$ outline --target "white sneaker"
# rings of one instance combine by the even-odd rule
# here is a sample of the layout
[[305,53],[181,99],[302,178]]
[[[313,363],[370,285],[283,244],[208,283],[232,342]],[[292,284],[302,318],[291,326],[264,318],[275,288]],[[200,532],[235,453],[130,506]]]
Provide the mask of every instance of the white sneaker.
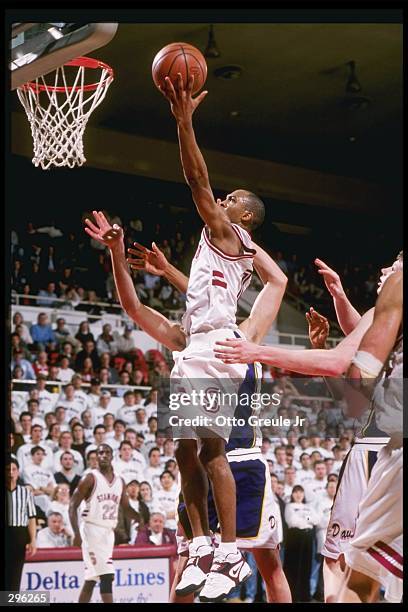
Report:
[[226,597],[235,588],[247,580],[252,574],[250,567],[245,560],[241,553],[224,555],[218,550],[217,550],[207,579],[199,597],[201,602],[213,602],[220,601]]
[[204,585],[212,565],[214,552],[212,547],[207,545],[202,545],[197,548],[190,556],[182,574],[180,581],[175,590],[177,596],[184,596],[199,591]]

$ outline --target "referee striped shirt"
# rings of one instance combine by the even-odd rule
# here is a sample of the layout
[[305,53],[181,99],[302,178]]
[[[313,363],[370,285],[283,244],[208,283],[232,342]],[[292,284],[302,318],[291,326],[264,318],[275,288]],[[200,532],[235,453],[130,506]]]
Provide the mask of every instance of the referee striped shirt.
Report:
[[8,527],[27,527],[30,518],[36,518],[36,512],[33,495],[31,490],[25,486],[17,485],[15,489],[11,491],[7,489]]

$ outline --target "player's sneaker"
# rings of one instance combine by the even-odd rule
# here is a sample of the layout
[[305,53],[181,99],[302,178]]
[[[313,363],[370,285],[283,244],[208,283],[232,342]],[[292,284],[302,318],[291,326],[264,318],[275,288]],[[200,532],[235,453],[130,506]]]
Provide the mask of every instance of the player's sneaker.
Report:
[[201,602],[215,602],[220,601],[226,597],[232,590],[247,580],[252,574],[250,567],[245,560],[241,553],[224,555],[221,551],[216,550],[210,572],[199,597]]
[[190,553],[189,558],[175,591],[178,596],[184,596],[199,591],[204,585],[212,565],[214,553],[212,546],[206,545],[202,545]]

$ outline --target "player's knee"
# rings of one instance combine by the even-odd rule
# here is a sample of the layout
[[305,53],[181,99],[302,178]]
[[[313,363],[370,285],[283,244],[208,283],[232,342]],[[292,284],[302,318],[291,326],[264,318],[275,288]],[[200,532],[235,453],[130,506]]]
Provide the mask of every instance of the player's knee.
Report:
[[352,570],[348,579],[347,583],[347,587],[351,590],[358,594],[361,600],[364,601],[369,597],[373,590],[374,585],[374,581],[369,577],[356,571]]
[[114,575],[112,574],[105,574],[100,577],[100,593],[103,594],[111,594],[112,592],[112,585],[114,577]]
[[88,592],[92,592],[96,584],[96,581],[92,580],[86,580],[84,583],[83,588]]

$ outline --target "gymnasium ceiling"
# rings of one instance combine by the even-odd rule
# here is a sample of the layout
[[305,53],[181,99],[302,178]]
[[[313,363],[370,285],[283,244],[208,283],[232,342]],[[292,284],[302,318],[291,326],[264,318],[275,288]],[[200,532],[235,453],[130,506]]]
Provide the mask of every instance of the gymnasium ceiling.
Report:
[[[199,142],[203,147],[354,177],[392,184],[398,181],[401,160],[402,94],[402,24],[286,24],[217,23],[215,27],[215,37],[221,56],[215,59],[207,59],[209,74],[205,88],[210,92],[194,117]],[[112,64],[116,77],[106,99],[89,121],[94,125],[111,130],[176,141],[176,130],[166,102],[153,85],[150,69],[153,57],[162,46],[173,41],[186,41],[203,50],[207,44],[209,24],[121,24],[114,39],[105,47],[90,54]],[[342,105],[348,73],[346,62],[356,61],[357,76],[362,88],[358,95],[369,97],[371,103],[366,110],[349,110]],[[219,80],[213,74],[216,68],[232,64],[242,67],[242,76],[234,80]]]

